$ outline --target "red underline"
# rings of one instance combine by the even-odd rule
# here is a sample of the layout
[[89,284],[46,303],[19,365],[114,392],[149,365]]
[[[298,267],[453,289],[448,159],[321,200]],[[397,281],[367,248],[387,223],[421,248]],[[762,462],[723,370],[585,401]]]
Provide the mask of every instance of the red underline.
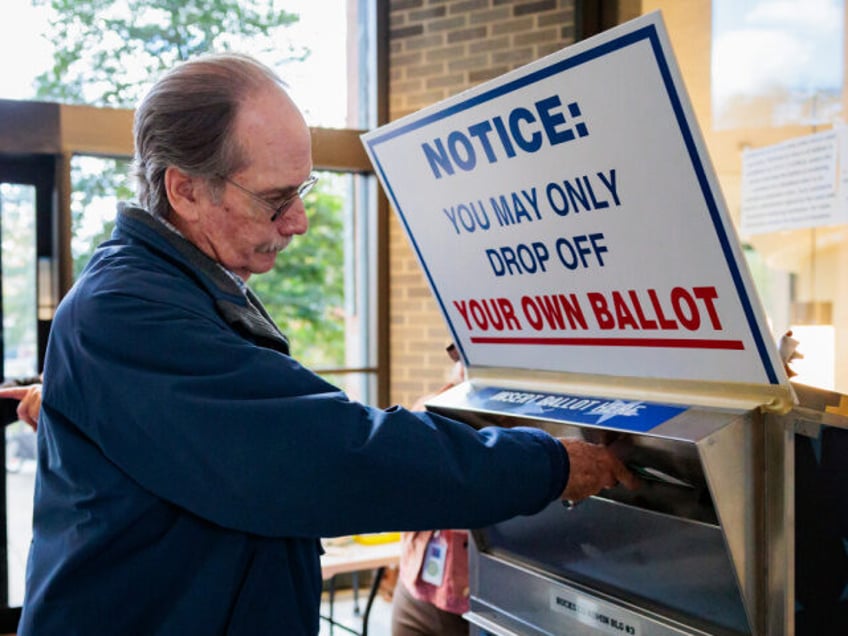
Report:
[[744,350],[744,343],[740,340],[723,340],[672,338],[641,338],[557,337],[511,337],[477,336],[471,338],[471,342],[477,344],[534,345],[600,346],[625,347],[674,348]]

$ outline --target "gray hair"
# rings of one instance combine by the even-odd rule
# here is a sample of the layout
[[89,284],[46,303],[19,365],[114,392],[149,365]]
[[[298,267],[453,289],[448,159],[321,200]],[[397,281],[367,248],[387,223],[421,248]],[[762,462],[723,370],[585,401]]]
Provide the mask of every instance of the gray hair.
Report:
[[158,80],[136,109],[134,121],[135,155],[133,168],[138,188],[137,194],[140,204],[154,215],[169,218],[172,211],[165,188],[165,171],[171,165],[190,175],[209,179],[215,196],[215,184],[220,185],[220,178],[235,173],[246,164],[242,148],[232,134],[239,106],[246,98],[271,85],[285,87],[284,83],[271,69],[252,58],[242,55],[229,53],[203,56],[181,64],[168,72]]

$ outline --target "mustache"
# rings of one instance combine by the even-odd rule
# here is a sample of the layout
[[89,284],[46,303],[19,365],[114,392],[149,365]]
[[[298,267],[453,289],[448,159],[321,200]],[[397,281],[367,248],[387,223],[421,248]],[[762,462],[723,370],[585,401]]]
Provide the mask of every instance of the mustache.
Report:
[[263,253],[278,253],[284,250],[290,243],[292,239],[288,238],[287,239],[266,244],[258,248],[256,252]]

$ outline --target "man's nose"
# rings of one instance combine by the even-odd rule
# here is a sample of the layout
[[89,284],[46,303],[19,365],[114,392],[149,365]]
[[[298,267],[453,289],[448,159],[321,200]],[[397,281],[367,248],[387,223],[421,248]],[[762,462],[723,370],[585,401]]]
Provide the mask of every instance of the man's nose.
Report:
[[278,228],[279,232],[284,235],[289,235],[296,234],[301,235],[307,232],[309,224],[304,202],[298,197],[292,204],[290,208],[281,218],[277,220]]

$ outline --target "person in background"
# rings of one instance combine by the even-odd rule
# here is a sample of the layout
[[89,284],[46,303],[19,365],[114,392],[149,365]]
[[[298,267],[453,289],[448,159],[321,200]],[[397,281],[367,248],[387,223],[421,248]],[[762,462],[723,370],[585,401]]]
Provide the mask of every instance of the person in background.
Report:
[[[392,636],[462,636],[468,634],[470,625],[461,617],[469,608],[469,596],[468,531],[463,529],[445,529],[401,533],[401,557],[392,597],[392,609],[391,630]],[[448,380],[434,395],[441,393],[465,381],[465,371],[454,343],[447,347],[447,352],[453,363]],[[424,410],[426,402],[433,396],[424,396],[411,407],[413,411]]]
[[246,55],[228,54],[197,57],[162,75],[136,109],[134,128],[138,203],[121,203],[111,239],[101,245],[56,311],[46,353],[38,428],[38,456],[31,544],[19,636],[79,634],[317,635],[321,591],[320,538],[392,530],[482,526],[521,514],[533,514],[558,498],[578,501],[619,483],[633,489],[639,482],[607,448],[574,439],[557,439],[536,428],[473,428],[439,415],[396,407],[381,409],[358,403],[295,360],[288,341],[247,284],[250,276],[271,270],[279,253],[309,226],[303,199],[314,183],[309,128],[277,75]]
[[37,430],[37,423],[41,400],[41,378],[29,378],[5,383],[0,387],[0,400],[17,400],[17,405],[5,401],[0,403],[2,421],[4,425],[20,420],[32,427],[33,431]]
[[[41,390],[41,377],[31,377],[6,380],[0,386],[0,425],[4,426],[5,448],[5,470],[12,473],[20,471],[25,463],[36,459],[36,432]],[[19,426],[17,422],[23,422],[26,426]]]

